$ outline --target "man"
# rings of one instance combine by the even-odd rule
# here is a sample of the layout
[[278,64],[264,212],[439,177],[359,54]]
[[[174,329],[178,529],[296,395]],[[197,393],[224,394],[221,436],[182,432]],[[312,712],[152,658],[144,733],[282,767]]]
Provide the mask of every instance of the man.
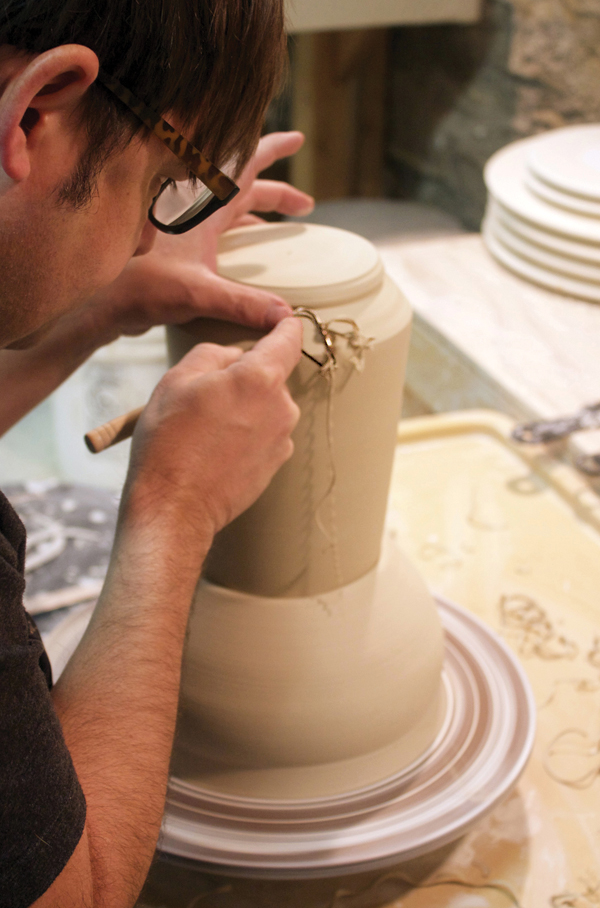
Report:
[[[299,415],[285,384],[300,355],[300,326],[282,300],[221,280],[212,272],[218,231],[251,218],[247,211],[275,209],[292,215],[309,211],[312,200],[288,186],[254,180],[257,173],[277,158],[295,152],[302,140],[298,134],[266,137],[252,160],[263,114],[281,70],[283,47],[281,0],[6,0],[0,1],[0,332],[1,428],[5,430],[50,392],[95,349],[122,334],[139,334],[155,324],[184,322],[200,315],[235,319],[269,331],[250,353],[203,344],[190,352],[159,384],[137,426],[109,572],[89,629],[57,685],[49,691],[42,646],[22,607],[24,540],[22,527],[4,498],[0,503],[0,905],[4,908],[123,908],[134,904],[150,864],[161,821],[178,697],[180,663],[188,611],[202,563],[216,532],[253,502],[293,450],[290,436]],[[135,113],[146,106],[171,123],[160,127],[167,138],[180,131],[218,165],[230,162],[233,175],[245,164],[239,196],[191,231],[178,237],[157,232],[147,214],[159,212],[156,198],[190,175],[178,154],[185,140],[163,142]],[[142,100],[128,109],[114,92],[117,83]]]

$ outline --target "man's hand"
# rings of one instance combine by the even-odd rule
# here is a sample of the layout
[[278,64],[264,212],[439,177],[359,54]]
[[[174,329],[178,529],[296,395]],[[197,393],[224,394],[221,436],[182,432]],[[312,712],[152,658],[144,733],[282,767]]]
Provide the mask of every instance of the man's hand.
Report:
[[[203,544],[251,504],[267,486],[274,473],[293,453],[290,435],[299,417],[299,411],[286,386],[287,379],[300,358],[302,331],[299,319],[288,318],[283,320],[251,350],[243,354],[239,348],[204,344],[197,345],[160,381],[135,431],[128,479],[125,487],[123,511],[126,515],[130,499],[134,520],[139,521],[140,511],[155,514],[188,532],[191,528],[197,539],[199,564],[204,554]],[[190,555],[195,543],[189,542]]]
[[276,295],[221,278],[216,273],[216,254],[219,235],[227,229],[261,221],[250,212],[256,211],[298,216],[308,214],[313,208],[312,198],[283,182],[256,179],[258,173],[272,165],[278,159],[292,155],[302,146],[303,136],[298,132],[270,134],[262,138],[255,154],[239,178],[240,192],[234,200],[188,233],[176,236],[158,232],[151,252],[133,258],[116,281],[95,297],[91,303],[114,337],[124,334],[140,334],[157,324],[180,324],[201,316],[223,319],[267,330],[291,312],[289,307]]

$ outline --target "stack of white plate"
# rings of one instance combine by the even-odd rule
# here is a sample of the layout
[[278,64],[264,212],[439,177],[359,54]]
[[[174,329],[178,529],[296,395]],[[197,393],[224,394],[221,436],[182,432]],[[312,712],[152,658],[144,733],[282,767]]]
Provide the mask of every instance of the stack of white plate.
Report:
[[600,302],[600,125],[586,124],[563,128],[513,143],[496,153],[487,163],[484,174],[489,196],[482,231],[488,249],[504,265],[526,279],[563,294]]

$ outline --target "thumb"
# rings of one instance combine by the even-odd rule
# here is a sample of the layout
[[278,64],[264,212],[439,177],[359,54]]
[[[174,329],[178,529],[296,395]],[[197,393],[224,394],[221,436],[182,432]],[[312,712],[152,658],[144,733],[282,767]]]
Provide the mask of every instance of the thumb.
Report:
[[241,324],[258,330],[269,331],[280,321],[292,314],[291,307],[280,297],[275,294],[226,279],[206,268],[202,268],[202,274],[196,285],[198,309],[202,316],[216,318]]

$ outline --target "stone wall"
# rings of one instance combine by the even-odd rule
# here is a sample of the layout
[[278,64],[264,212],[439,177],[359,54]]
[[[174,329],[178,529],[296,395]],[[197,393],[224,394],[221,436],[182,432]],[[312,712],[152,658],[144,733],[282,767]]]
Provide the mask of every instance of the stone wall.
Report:
[[441,26],[394,29],[390,37],[389,125],[386,160],[386,194],[431,202],[458,216],[467,227],[478,229],[486,198],[481,169],[490,154],[510,141],[569,123],[600,121],[600,0],[483,0],[482,19],[476,26]]

